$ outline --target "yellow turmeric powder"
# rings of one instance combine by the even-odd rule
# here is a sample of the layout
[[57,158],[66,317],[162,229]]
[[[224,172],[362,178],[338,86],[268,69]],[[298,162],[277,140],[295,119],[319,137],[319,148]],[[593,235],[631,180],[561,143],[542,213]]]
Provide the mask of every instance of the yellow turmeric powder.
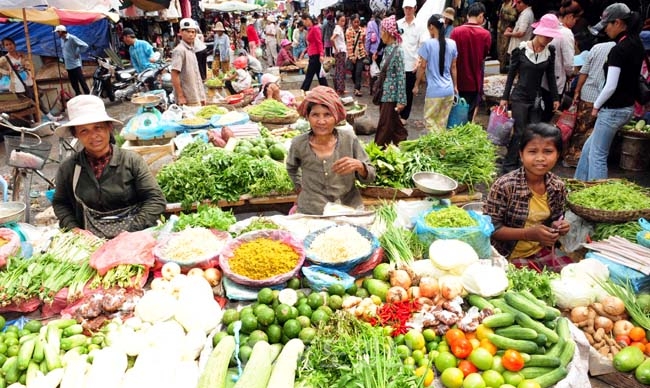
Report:
[[243,243],[233,251],[233,255],[228,261],[231,270],[238,275],[244,276],[250,279],[260,280],[269,278],[286,273],[294,269],[298,262],[299,256],[293,248],[284,243],[267,238],[260,238]]

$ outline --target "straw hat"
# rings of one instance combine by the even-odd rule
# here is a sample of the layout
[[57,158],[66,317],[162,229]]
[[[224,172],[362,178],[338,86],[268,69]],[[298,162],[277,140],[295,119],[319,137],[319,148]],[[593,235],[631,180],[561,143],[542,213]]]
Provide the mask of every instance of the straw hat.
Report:
[[212,29],[215,31],[220,31],[225,32],[225,29],[222,22],[217,22],[214,28]]
[[55,134],[60,137],[73,137],[70,128],[82,125],[109,121],[122,125],[121,121],[112,118],[107,114],[104,103],[99,97],[92,95],[79,95],[69,100],[66,105],[69,119],[69,121],[56,128]]
[[443,17],[452,21],[455,19],[455,13],[456,15],[455,9],[451,7],[447,7],[443,12],[442,15]]

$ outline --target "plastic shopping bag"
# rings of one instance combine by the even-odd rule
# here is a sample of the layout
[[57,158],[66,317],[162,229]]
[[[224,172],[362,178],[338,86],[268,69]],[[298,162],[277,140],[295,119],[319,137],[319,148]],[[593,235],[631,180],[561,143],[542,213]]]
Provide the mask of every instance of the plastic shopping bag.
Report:
[[319,78],[325,78],[327,74],[327,73],[324,69],[323,65],[321,65],[319,73]]
[[469,105],[464,98],[455,95],[454,98],[454,105],[453,105],[449,115],[447,124],[447,128],[451,128],[457,126],[462,125],[468,122],[469,109]]
[[563,142],[567,143],[571,136],[575,126],[577,118],[577,108],[576,104],[572,104],[568,110],[564,110],[561,114],[557,122],[556,121],[556,126],[560,129]]
[[381,71],[376,61],[373,61],[371,65],[369,70],[371,78],[372,77],[378,77]]
[[498,146],[507,146],[510,140],[514,124],[514,120],[508,116],[506,109],[496,106],[491,108],[487,129],[488,137],[492,143]]

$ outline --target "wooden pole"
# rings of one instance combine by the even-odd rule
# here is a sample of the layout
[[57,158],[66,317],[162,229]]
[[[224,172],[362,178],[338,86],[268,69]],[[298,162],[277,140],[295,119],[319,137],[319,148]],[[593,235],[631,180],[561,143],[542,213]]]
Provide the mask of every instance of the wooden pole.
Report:
[[36,122],[40,123],[41,119],[40,102],[34,67],[33,65],[32,54],[29,32],[27,21],[26,10],[25,8],[22,8],[22,13],[23,25],[25,34],[29,60],[32,65],[32,74],[34,94],[34,100],[36,107]]

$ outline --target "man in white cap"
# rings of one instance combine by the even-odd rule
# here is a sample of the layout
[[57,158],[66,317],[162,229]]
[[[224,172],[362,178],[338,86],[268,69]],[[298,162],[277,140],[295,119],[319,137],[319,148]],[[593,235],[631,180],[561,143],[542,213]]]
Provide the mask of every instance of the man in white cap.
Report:
[[196,106],[204,105],[206,100],[206,95],[197,60],[194,50],[194,43],[198,28],[198,24],[193,19],[185,18],[180,21],[180,30],[181,40],[177,46],[172,50],[172,60],[171,67],[172,83],[177,104],[181,105]]
[[277,30],[276,21],[276,17],[270,14],[267,18],[267,23],[264,29],[264,34],[266,38],[265,44],[266,44],[267,61],[269,64],[269,66],[275,66],[277,58],[278,52],[278,42],[276,38]]
[[69,81],[76,95],[82,94],[80,88],[83,90],[83,94],[90,94],[90,90],[85,80],[83,75],[81,53],[85,52],[88,48],[88,44],[84,42],[80,39],[73,35],[68,33],[66,27],[62,25],[57,25],[54,30],[61,40],[62,53],[64,61],[64,65],[68,74]]
[[413,100],[413,90],[416,80],[418,56],[418,50],[428,36],[425,36],[425,32],[416,25],[415,18],[417,5],[416,0],[404,0],[403,7],[405,17],[397,21],[397,25],[401,31],[402,42],[401,46],[404,54],[404,66],[406,77],[406,85],[407,103],[405,108],[399,113],[403,123],[409,118]]

